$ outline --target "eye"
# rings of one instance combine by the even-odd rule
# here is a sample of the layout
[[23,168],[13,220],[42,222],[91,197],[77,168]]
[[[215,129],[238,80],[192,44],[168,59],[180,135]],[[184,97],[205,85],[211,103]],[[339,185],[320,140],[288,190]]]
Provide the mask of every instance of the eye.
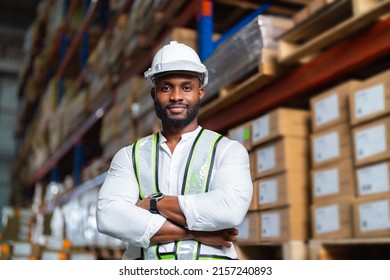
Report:
[[183,86],[183,91],[188,92],[189,92],[193,89],[192,88],[190,85],[187,85]]
[[167,92],[171,90],[171,87],[167,85],[163,85],[162,87],[161,85],[161,91],[163,92]]

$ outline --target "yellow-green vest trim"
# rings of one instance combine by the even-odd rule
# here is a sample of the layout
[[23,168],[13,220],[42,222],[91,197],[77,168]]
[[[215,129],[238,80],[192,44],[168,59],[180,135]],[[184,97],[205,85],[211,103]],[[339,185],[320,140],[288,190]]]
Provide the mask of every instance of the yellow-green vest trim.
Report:
[[[217,145],[223,136],[217,133],[202,128],[196,137],[190,151],[186,164],[181,193],[183,195],[204,193],[208,191],[214,162]],[[140,200],[155,192],[160,191],[158,185],[158,167],[159,134],[156,133],[140,139],[133,145],[132,156],[133,165],[139,189]],[[174,252],[165,253],[160,255],[157,244],[141,250],[141,258],[154,260],[161,259],[193,260],[202,258],[213,259],[227,258],[223,256],[200,256],[200,250],[201,244],[194,240],[175,241]]]

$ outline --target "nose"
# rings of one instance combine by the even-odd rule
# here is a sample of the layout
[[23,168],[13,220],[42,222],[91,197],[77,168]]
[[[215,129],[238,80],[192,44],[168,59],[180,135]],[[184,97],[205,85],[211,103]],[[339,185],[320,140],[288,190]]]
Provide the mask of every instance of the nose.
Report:
[[170,101],[179,102],[177,101],[182,101],[183,99],[183,95],[182,91],[180,87],[174,87],[171,92],[170,97]]

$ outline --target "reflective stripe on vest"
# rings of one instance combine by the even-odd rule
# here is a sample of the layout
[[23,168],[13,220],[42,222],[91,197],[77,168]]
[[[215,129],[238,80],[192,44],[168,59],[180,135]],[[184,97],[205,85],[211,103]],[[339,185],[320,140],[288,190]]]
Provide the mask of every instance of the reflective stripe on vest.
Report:
[[[144,191],[148,195],[159,191],[158,184],[158,155],[159,135],[160,134],[156,133],[140,139],[133,145],[133,151],[132,155],[133,159],[133,165],[135,173],[139,188],[139,195],[141,199],[145,198]],[[139,156],[141,152],[142,157]]]
[[[182,195],[203,193],[208,191],[215,155],[216,148],[218,143],[223,136],[214,132],[202,128],[196,137],[190,151],[186,164],[181,193]],[[158,184],[158,146],[159,144],[158,133],[139,139],[133,146],[133,165],[138,183],[140,196],[141,199],[155,192],[159,191]],[[142,254],[144,259],[172,259],[185,260],[199,259],[200,246],[199,242],[192,240],[175,241],[175,252],[168,253],[160,255],[158,251],[158,245],[153,245],[143,250]]]

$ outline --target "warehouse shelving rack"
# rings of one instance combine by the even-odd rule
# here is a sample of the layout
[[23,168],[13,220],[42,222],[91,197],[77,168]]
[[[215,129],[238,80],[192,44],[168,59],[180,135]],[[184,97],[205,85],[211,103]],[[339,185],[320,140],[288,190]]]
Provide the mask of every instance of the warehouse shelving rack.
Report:
[[[369,65],[388,57],[390,53],[390,19],[388,18],[367,27],[359,34],[349,39],[342,41],[319,55],[308,63],[300,65],[294,65],[279,78],[263,87],[234,102],[218,103],[214,106],[209,103],[207,114],[200,116],[200,122],[203,127],[224,133],[230,128],[256,117],[276,107],[293,102],[295,98],[307,98],[315,91],[341,80]],[[35,183],[42,181],[50,174],[55,178],[56,164],[70,152],[74,151],[74,160],[73,171],[80,172],[82,163],[82,140],[85,134],[95,125],[99,122],[102,112],[106,112],[113,104],[115,93],[114,91],[99,107],[101,111],[91,113],[82,124],[37,172],[30,187],[33,188]],[[82,40],[83,34],[88,28],[92,16],[96,9],[97,1],[90,4],[81,28],[72,41],[66,53],[62,64],[56,73],[56,77],[61,77],[67,64],[74,54],[75,50]],[[190,2],[183,11],[179,18],[172,19],[170,26],[183,26],[195,17],[198,3],[203,2],[207,5],[212,1],[200,0]],[[121,82],[133,75],[141,73],[149,64],[154,50],[148,50],[129,70],[120,77]],[[206,56],[208,51],[214,46],[209,37],[210,20],[212,15],[209,13],[204,15],[203,19],[206,23],[198,25],[201,43],[200,48],[205,48]],[[99,184],[95,179],[82,184],[76,184],[77,193],[64,197],[60,203],[65,203],[91,187],[93,182],[95,187],[99,186],[105,174],[101,174],[99,178]],[[82,86],[88,69],[82,68],[77,80],[78,87]],[[128,0],[121,9],[122,13],[129,10],[133,1]],[[105,33],[112,27],[113,21],[110,21]],[[51,205],[45,211],[49,211],[55,206]],[[202,22],[200,17],[197,22]],[[22,81],[21,91],[24,85]]]
[[226,108],[221,106],[209,109],[214,111],[212,115],[208,111],[207,118],[199,117],[203,126],[207,128],[219,131],[225,131],[229,128],[258,116],[276,107],[291,101],[295,98],[301,98],[326,85],[342,79],[368,65],[386,57],[390,54],[390,18],[386,19],[368,27],[368,28],[352,38],[338,44],[321,54],[308,63],[300,65],[287,72],[281,77],[258,91]]

